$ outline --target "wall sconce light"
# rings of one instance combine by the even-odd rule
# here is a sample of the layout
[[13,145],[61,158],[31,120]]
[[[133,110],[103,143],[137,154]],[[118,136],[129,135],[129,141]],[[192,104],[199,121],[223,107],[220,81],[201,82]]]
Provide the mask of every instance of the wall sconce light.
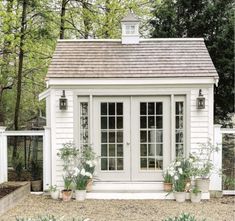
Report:
[[59,106],[60,110],[67,110],[67,99],[65,95],[65,90],[63,90],[61,98],[59,100]]
[[200,88],[199,93],[199,95],[197,99],[197,109],[205,109],[205,98],[202,94],[202,90]]

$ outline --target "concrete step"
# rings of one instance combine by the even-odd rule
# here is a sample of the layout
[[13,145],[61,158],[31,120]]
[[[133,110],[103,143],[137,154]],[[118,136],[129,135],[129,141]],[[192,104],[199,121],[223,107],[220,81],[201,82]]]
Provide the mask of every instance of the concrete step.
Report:
[[96,191],[100,191],[104,190],[105,191],[120,191],[118,190],[125,191],[140,191],[144,190],[151,191],[162,191],[163,189],[163,182],[109,182],[97,181],[93,183],[93,190]]
[[[88,192],[87,195],[87,199],[120,199],[131,200],[140,199],[145,200],[149,199],[164,200],[173,200],[175,199],[173,193],[169,193],[162,191],[143,191],[145,190],[139,191],[134,190],[130,191],[116,190],[117,191],[105,190],[107,191],[101,190],[93,190],[92,192]],[[208,193],[202,193],[202,198],[203,200],[207,200],[210,199],[210,194]],[[186,199],[189,200],[190,198],[190,194],[188,193],[186,193]]]

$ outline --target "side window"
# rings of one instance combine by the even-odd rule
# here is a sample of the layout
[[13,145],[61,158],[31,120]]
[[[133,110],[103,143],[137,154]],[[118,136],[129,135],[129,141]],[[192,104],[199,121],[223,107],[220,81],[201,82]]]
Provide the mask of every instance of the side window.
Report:
[[184,102],[182,101],[179,101],[175,102],[175,156],[178,157],[184,156],[184,140],[185,135],[184,130],[185,132],[184,125]]
[[80,118],[79,122],[80,122],[79,128],[80,134],[80,146],[84,146],[89,144],[89,116],[88,102],[80,102]]

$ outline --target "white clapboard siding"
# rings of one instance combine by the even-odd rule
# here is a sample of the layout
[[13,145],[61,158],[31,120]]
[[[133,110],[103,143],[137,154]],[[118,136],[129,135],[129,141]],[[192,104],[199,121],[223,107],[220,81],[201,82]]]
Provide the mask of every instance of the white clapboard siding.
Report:
[[[209,105],[211,105],[211,101],[213,101],[213,94],[212,85],[208,86],[198,87],[186,87],[180,88],[178,84],[175,89],[176,92],[181,91],[180,90],[188,92],[189,98],[187,105],[191,106],[186,110],[190,110],[189,117],[190,118],[186,119],[190,126],[190,133],[188,136],[190,146],[188,147],[190,152],[197,152],[200,143],[206,143],[209,137],[212,137],[213,132],[212,131],[211,122],[213,125],[213,107]],[[74,141],[74,121],[76,113],[73,113],[74,109],[77,110],[74,106],[74,94],[77,89],[66,89],[66,97],[68,100],[68,109],[64,111],[59,110],[59,99],[62,93],[62,89],[52,89],[52,98],[54,102],[54,113],[51,114],[52,130],[52,160],[54,160],[52,170],[53,171],[52,179],[59,187],[63,187],[63,166],[62,168],[63,163],[56,155],[58,151],[63,145],[65,143]],[[205,109],[199,110],[197,109],[196,102],[197,96],[198,98],[199,89],[202,89],[202,93],[205,98],[206,102]],[[161,88],[156,88],[156,92],[159,94],[164,90]],[[111,89],[107,87],[107,92]],[[87,88],[88,91],[93,88]],[[174,91],[174,88],[171,88],[171,91]],[[121,91],[121,87],[120,89],[117,91]]]

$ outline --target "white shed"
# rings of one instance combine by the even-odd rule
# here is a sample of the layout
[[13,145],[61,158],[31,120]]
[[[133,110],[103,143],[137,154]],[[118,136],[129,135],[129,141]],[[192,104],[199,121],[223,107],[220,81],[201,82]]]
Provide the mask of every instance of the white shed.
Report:
[[[47,162],[46,173],[44,182],[63,186],[61,162],[57,156],[58,149],[66,142],[74,141],[78,147],[87,144],[91,144],[100,159],[96,169],[98,180],[94,186],[98,189],[139,189],[161,189],[162,171],[177,155],[187,155],[198,147],[198,143],[207,142],[209,137],[213,142],[213,106],[214,96],[213,89],[218,80],[218,75],[202,38],[183,38],[139,39],[139,21],[134,15],[128,15],[122,22],[122,39],[113,40],[108,39],[59,40],[50,65],[46,80],[48,90],[41,94],[40,99],[46,98],[47,120],[47,137],[50,141],[44,160]],[[59,102],[64,90],[68,102],[66,110],[60,110]],[[197,107],[197,100],[200,91],[205,100],[205,107]]]

